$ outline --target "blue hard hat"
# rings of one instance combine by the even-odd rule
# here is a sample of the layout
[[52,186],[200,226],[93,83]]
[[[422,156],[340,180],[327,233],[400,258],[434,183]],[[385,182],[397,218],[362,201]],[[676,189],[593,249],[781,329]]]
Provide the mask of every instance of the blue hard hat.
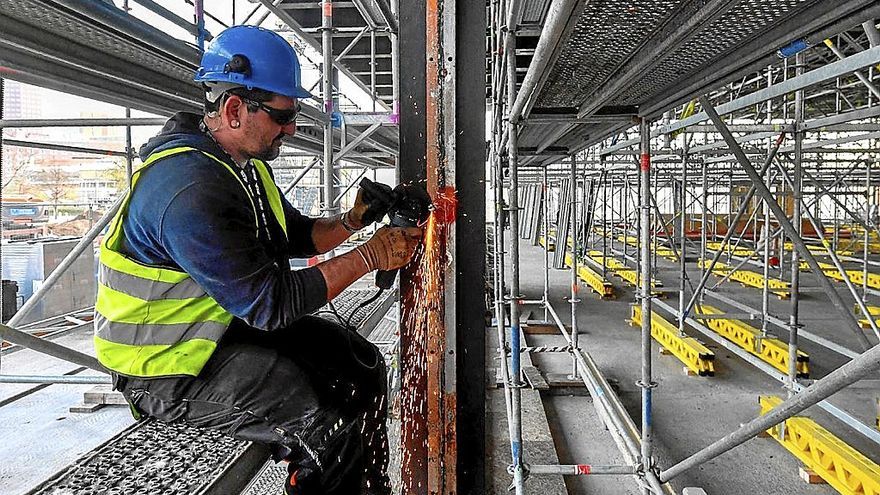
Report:
[[236,84],[252,89],[256,88],[292,98],[312,98],[311,94],[301,86],[301,67],[297,56],[292,46],[283,38],[273,31],[261,27],[240,25],[227,28],[213,39],[203,54],[199,68],[194,78],[195,82],[222,82]]

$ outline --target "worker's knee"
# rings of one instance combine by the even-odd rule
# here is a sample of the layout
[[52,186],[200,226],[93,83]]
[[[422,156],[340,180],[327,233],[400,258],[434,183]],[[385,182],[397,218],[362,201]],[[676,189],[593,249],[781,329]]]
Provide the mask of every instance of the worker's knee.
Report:
[[363,469],[363,442],[361,433],[362,425],[360,418],[353,418],[335,409],[318,411],[304,423],[308,425],[299,430],[285,432],[286,443],[290,451],[287,457],[292,464],[308,467],[319,473],[322,488],[329,493],[350,482],[352,477],[359,477]]

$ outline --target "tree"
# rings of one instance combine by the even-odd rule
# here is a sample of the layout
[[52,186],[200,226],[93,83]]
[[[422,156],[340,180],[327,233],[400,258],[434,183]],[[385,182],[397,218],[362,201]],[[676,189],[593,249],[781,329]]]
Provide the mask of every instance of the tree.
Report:
[[47,198],[54,205],[54,216],[57,220],[58,214],[58,205],[61,200],[67,198],[72,190],[72,185],[70,184],[71,174],[63,170],[62,166],[55,164],[51,164],[42,171],[40,179],[42,184],[42,189]]
[[6,192],[8,186],[10,190],[15,188],[13,187],[9,187],[19,176],[27,165],[33,165],[33,153],[27,155],[23,154],[14,153],[9,157],[4,157],[6,160],[0,160],[3,162],[2,177],[0,180],[0,191]]

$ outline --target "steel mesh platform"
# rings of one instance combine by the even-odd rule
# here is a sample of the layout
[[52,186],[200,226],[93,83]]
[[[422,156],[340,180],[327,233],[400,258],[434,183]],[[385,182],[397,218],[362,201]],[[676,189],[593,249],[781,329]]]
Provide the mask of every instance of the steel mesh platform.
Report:
[[629,58],[632,54],[685,0],[612,0],[599,2],[588,2],[564,46],[556,63],[553,67],[535,107],[578,107],[585,97],[604,83],[617,67]]
[[180,425],[167,425],[149,420],[130,427],[81,459],[75,464],[30,492],[29,495],[100,495],[155,494],[164,495],[206,493],[212,481],[221,477],[247,450],[249,442],[239,441],[226,437],[219,432],[207,430],[199,430]]
[[717,60],[725,53],[766,31],[769,27],[785,19],[814,2],[803,0],[754,0],[739,3],[699,31],[678,49],[667,56],[657,67],[613,101],[611,105],[636,105],[645,101],[677,82],[681,77]]
[[[698,73],[706,76],[705,86],[710,87],[721,83],[733,74],[732,70],[770,57],[784,44],[841,20],[826,16],[835,5],[843,16],[866,10],[870,2],[848,1],[837,4],[821,0],[738,0],[720,1],[698,0],[608,0],[600,2],[587,2],[568,38],[561,45],[559,55],[537,100],[536,108],[579,108],[601,95],[604,99],[596,105],[616,107],[639,106],[662,99],[663,94],[688,86]],[[666,41],[674,33],[681,37],[655,59],[637,60],[646,52]],[[634,63],[644,69],[628,80],[618,80],[626,68],[632,68]],[[741,57],[736,56],[736,51],[747,46],[756,47]],[[603,93],[606,86],[622,83],[620,90]],[[699,13],[704,22],[690,24],[691,19]]]

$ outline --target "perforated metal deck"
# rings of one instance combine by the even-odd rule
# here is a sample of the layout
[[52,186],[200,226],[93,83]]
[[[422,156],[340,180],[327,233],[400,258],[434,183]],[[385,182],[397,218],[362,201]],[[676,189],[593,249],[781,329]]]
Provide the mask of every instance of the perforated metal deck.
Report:
[[[152,421],[144,421],[125,430],[80,460],[74,465],[32,490],[28,495],[124,495],[136,493],[164,495],[222,493],[220,487],[236,466],[254,448],[247,442],[234,440],[214,431],[199,430],[179,425],[167,425]],[[206,487],[205,480],[211,480]]]
[[776,51],[797,39],[806,38],[813,43],[875,17],[880,11],[878,3],[867,0],[609,0],[598,2],[581,2],[563,31],[563,38],[556,46],[545,82],[538,87],[532,115],[568,113],[571,117],[605,116],[596,122],[566,122],[564,118],[552,124],[535,122],[524,125],[520,133],[521,165],[532,165],[536,162],[551,161],[589,146],[631,125],[629,118],[632,114],[653,118],[678,104],[767,65],[776,57]]

